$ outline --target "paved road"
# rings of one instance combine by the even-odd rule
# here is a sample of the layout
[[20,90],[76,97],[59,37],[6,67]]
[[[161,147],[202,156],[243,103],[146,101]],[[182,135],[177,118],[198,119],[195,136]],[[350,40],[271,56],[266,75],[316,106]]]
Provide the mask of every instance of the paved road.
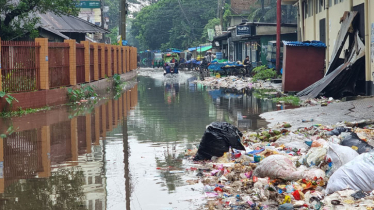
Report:
[[[296,109],[271,112],[265,113],[260,116],[270,123],[267,127],[272,127],[278,123],[287,122],[291,124],[295,129],[298,127],[307,127],[316,124],[333,125],[337,123],[346,121],[350,122],[365,119],[374,119],[374,98],[366,98],[357,100],[332,104],[325,107],[318,106],[310,107],[304,107]],[[308,120],[313,119],[313,122],[303,123],[302,120]]]

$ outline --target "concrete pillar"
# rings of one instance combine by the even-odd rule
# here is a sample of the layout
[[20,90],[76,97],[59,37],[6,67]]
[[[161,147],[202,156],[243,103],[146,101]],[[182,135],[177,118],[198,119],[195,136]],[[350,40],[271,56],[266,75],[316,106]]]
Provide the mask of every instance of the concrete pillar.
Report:
[[[3,138],[0,138],[0,163],[2,167],[1,169],[0,167],[0,174],[1,172],[0,181],[0,193],[4,193],[5,189],[5,185],[4,172],[4,142]],[[0,42],[1,44],[1,39]],[[1,45],[0,47],[1,49]]]
[[101,130],[100,125],[100,107],[95,107],[95,145],[99,143],[100,137],[100,128]]
[[86,153],[88,153],[88,154],[92,152],[91,149],[92,143],[91,126],[91,114],[86,114]]
[[131,71],[130,70],[130,47],[127,46],[126,49],[127,47],[127,62],[126,60],[127,64],[127,72]]
[[70,85],[75,85],[77,84],[76,79],[76,41],[73,39],[69,39],[71,40],[64,40],[64,42],[69,44],[69,62],[70,68],[69,66]]
[[119,98],[118,103],[119,104],[118,111],[119,113],[118,114],[120,122],[123,118],[123,114],[122,116],[123,112],[123,96],[122,94]]
[[72,165],[75,165],[74,166],[78,164],[77,162],[78,160],[78,131],[77,126],[78,126],[77,122],[77,118],[73,118],[72,120],[71,118],[71,153],[72,157],[71,160],[72,162],[73,160]]
[[114,59],[113,65],[114,63],[114,69],[113,73],[116,74],[118,74],[118,53],[117,46],[112,46],[114,55],[113,57]]
[[112,100],[109,100],[107,104],[108,113],[108,117],[109,121],[108,119],[109,124],[108,126],[108,130],[111,131],[113,130],[113,105]]
[[50,126],[43,126],[41,129],[41,155],[42,161],[43,171],[38,173],[38,177],[42,178],[46,178],[51,176],[51,165],[50,154],[51,150],[50,141]]
[[102,112],[102,131],[101,135],[103,138],[103,140],[105,140],[107,128],[106,123],[106,108],[107,104],[105,104],[101,106]]
[[81,41],[81,44],[85,45],[84,46],[84,55],[85,71],[85,82],[90,82],[90,46],[89,41]]
[[48,39],[46,38],[36,38],[35,41],[37,43],[40,45],[39,54],[40,75],[39,73],[40,88],[41,90],[45,90],[49,89],[49,74],[48,55]]
[[111,54],[112,54],[111,50],[111,46],[110,44],[106,44],[106,46],[108,50],[108,61],[107,59],[108,65],[108,75],[106,76],[111,77],[112,75],[112,69],[111,71],[112,63],[112,59]]
[[99,79],[105,78],[105,62],[108,62],[105,59],[105,44],[103,43],[99,43],[101,44],[97,44],[101,47],[101,70],[100,68],[101,73],[101,77]]
[[96,43],[92,43],[92,44],[94,48],[94,79],[95,81],[99,80],[99,70],[100,72],[99,65],[98,66],[99,62],[98,58],[99,60],[98,48],[98,44]]
[[118,53],[118,70],[117,74],[122,74],[122,52],[121,54],[122,47],[120,46],[117,47]]
[[126,94],[127,90],[126,92],[122,94],[122,98],[123,108],[122,106],[123,110],[123,117],[126,118],[127,116],[127,97],[126,99],[127,95]]
[[[2,79],[0,79],[0,91],[2,91]],[[0,38],[0,57],[1,55],[1,36]],[[1,71],[1,64],[0,67],[0,76],[2,74]],[[1,59],[0,61],[1,63]]]
[[114,121],[113,123],[114,127],[117,127],[118,119],[118,100],[113,100],[114,106],[114,119],[113,117]]

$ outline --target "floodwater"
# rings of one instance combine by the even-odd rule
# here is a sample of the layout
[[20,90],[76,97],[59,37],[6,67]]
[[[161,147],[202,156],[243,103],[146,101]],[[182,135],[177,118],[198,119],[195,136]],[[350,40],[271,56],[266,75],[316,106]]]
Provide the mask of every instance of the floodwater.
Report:
[[213,121],[228,121],[243,130],[253,130],[267,125],[259,116],[260,113],[282,109],[271,102],[254,98],[251,91],[215,90],[192,83],[198,78],[192,73],[182,72],[176,77],[164,78],[161,70],[139,69],[138,83],[113,99],[101,100],[96,104],[73,107],[63,106],[47,111],[0,121],[0,130],[3,135],[0,141],[0,209],[14,210],[49,209],[77,209],[101,210],[108,209],[119,210],[196,209],[200,209],[204,199],[203,184],[188,185],[189,181],[197,178],[191,168],[195,165],[184,158],[184,151],[199,143],[206,126]]

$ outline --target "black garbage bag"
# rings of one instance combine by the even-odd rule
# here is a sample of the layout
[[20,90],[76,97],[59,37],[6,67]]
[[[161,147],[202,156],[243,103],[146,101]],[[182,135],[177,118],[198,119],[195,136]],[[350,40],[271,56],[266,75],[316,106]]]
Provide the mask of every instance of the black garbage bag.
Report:
[[335,135],[339,135],[343,132],[350,132],[351,130],[350,128],[346,128],[341,126],[340,127],[336,127],[335,129],[331,131],[326,133],[326,134],[331,136]]
[[358,148],[357,151],[360,154],[368,152],[374,149],[374,147],[373,147],[366,142],[361,139],[356,135],[358,134],[351,132],[353,133],[351,133],[345,137],[341,143],[341,145],[350,147],[354,146]]
[[206,160],[211,160],[212,156],[221,157],[226,152],[228,152],[230,147],[239,150],[245,150],[244,146],[241,143],[240,139],[243,135],[236,127],[226,122],[213,122],[206,129],[199,146],[198,151],[193,161]]

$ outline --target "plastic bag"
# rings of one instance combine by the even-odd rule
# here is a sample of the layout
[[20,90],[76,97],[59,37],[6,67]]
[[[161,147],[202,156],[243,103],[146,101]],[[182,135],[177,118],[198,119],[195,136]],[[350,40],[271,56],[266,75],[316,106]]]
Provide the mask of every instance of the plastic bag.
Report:
[[347,132],[352,130],[351,129],[340,126],[341,127],[337,127],[331,131],[327,132],[326,134],[331,136],[335,135],[339,135],[343,132]]
[[356,151],[351,148],[332,143],[330,141],[329,146],[329,148],[326,157],[326,161],[330,162],[331,160],[332,165],[330,170],[328,171],[327,175],[330,176],[338,169],[342,166],[350,161],[359,155]]
[[327,148],[323,147],[312,147],[308,152],[303,160],[303,164],[308,166],[312,166],[316,165],[317,166],[323,161],[325,157],[327,152]]
[[347,146],[357,150],[358,153],[360,154],[368,152],[374,149],[373,147],[366,142],[360,139],[357,135],[357,134],[352,132],[350,135],[345,136],[345,137],[341,143],[343,146]]
[[221,157],[226,152],[228,152],[230,147],[234,148],[238,150],[245,150],[244,146],[241,143],[240,139],[243,135],[236,127],[226,122],[214,122],[208,125],[200,143],[197,153],[193,161],[204,160],[211,160],[212,156]]
[[326,192],[328,194],[348,188],[355,190],[361,190],[366,192],[374,190],[374,152],[368,152],[370,153],[365,153],[358,156],[338,169],[335,173],[331,176],[327,185]]
[[287,156],[281,155],[271,155],[260,162],[260,163],[256,168],[253,175],[258,177],[262,177],[279,178],[286,180],[297,180],[302,178],[303,172],[301,171],[297,171],[296,168],[292,162]]
[[305,144],[305,141],[310,141],[304,135],[291,133],[289,135],[283,136],[278,139],[275,143],[275,144],[279,146],[284,145],[288,148],[288,147],[292,149],[296,148],[298,150],[304,148],[304,149],[308,149],[309,148],[307,144]]

